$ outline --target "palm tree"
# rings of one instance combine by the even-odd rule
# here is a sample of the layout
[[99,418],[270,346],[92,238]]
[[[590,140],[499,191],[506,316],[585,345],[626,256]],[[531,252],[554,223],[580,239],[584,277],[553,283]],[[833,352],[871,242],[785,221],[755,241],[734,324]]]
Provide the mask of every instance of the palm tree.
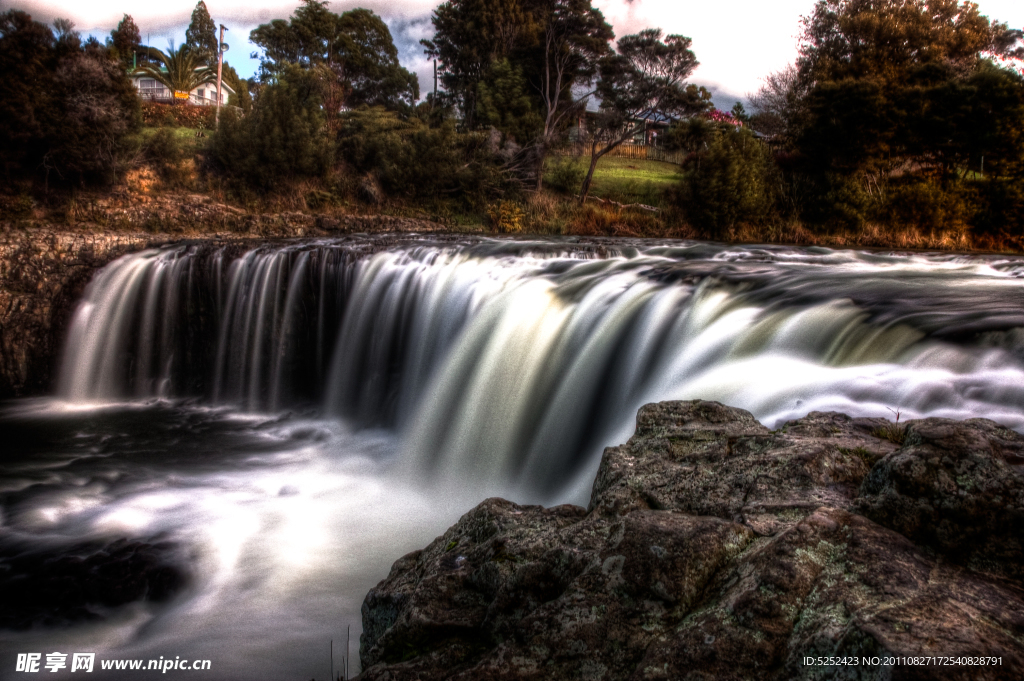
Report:
[[[215,71],[205,64],[202,53],[192,49],[183,43],[176,51],[170,44],[166,53],[154,48],[149,48],[149,57],[159,63],[162,67],[142,66],[136,71],[151,77],[169,89],[173,93],[189,93],[198,86],[217,81]],[[173,102],[177,103],[177,96]]]

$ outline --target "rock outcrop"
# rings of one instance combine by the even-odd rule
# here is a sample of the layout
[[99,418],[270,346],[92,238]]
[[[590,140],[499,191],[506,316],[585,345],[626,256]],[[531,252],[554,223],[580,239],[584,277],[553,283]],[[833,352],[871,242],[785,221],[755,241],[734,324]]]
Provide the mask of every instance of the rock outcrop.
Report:
[[881,419],[856,419],[833,413],[814,413],[771,432],[744,411],[707,401],[650,404],[639,411],[636,434],[626,444],[605,450],[588,509],[571,506],[544,508],[488,498],[426,548],[403,557],[364,601],[361,655],[364,681],[579,679],[1010,679],[1024,672],[1024,587],[1021,582],[1024,493],[1024,437],[988,421],[929,419],[894,426]]

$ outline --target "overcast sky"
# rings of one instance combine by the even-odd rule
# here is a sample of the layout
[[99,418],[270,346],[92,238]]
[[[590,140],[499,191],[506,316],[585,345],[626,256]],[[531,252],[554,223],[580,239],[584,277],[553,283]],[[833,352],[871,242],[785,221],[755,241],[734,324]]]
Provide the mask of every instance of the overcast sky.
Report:
[[[794,60],[800,16],[810,12],[815,0],[729,0],[693,2],[679,0],[595,0],[595,5],[601,9],[619,36],[650,27],[660,27],[667,33],[679,33],[693,38],[693,48],[701,64],[692,80],[712,89],[718,107],[727,108],[758,88],[763,77]],[[0,9],[20,8],[47,22],[56,17],[69,17],[81,32],[103,38],[115,27],[125,12],[130,13],[140,27],[143,41],[162,49],[171,41],[182,43],[195,0],[159,0],[155,2],[132,2],[128,0],[0,0]],[[418,40],[431,37],[430,11],[439,3],[431,0],[334,0],[329,7],[337,13],[356,7],[367,7],[383,17],[392,31],[403,66],[418,73],[423,95],[433,83],[430,68]],[[296,0],[206,0],[214,21],[229,27],[225,41],[232,46],[226,57],[243,78],[253,74],[259,62],[249,57],[255,48],[248,41],[248,33],[258,25],[274,18],[287,18],[300,3]],[[1015,28],[1024,27],[1024,0],[976,0],[982,12]]]

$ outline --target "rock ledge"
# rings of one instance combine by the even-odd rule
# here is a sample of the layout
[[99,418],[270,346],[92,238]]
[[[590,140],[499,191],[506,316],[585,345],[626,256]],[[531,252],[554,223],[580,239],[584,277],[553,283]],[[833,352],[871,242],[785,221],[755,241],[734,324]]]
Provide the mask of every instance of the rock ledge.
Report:
[[[487,499],[427,547],[401,558],[364,602],[361,647],[364,680],[687,679],[1010,679],[1024,672],[1024,437],[987,420],[924,419],[896,428],[881,419],[857,419],[834,413],[814,413],[771,432],[746,412],[708,401],[649,404],[638,413],[636,434],[624,445],[606,449],[588,508],[522,506],[500,499]],[[929,665],[892,664],[893,657],[929,658]],[[805,664],[807,658],[844,658],[853,664]]]

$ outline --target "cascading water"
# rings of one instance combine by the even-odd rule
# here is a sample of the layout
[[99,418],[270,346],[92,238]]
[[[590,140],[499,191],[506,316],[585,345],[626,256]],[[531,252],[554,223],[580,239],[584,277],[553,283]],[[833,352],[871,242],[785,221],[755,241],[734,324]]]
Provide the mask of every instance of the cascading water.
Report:
[[[267,613],[291,622],[304,644],[279,634],[264,656],[267,678],[301,675],[327,620],[358,624],[358,600],[404,549],[420,545],[491,492],[524,501],[584,503],[603,447],[628,438],[638,406],[656,400],[704,398],[748,409],[769,426],[819,409],[874,416],[987,417],[1024,430],[1024,261],[1008,258],[877,254],[782,248],[730,248],[708,244],[481,240],[431,241],[413,238],[387,244],[367,239],[241,246],[187,244],[127,256],[99,271],[74,315],[61,365],[58,399],[6,417],[34,434],[67,422],[45,465],[28,454],[7,486],[20,491],[5,502],[0,544],[43,533],[50,537],[165,536],[195,551],[196,583],[169,608],[123,615],[120,622],[81,630],[106,649],[149,655],[169,643],[207,651],[227,666],[253,650],[244,637],[266,637],[266,628],[228,618],[223,609],[257,621]],[[149,421],[162,435],[147,435]]]

